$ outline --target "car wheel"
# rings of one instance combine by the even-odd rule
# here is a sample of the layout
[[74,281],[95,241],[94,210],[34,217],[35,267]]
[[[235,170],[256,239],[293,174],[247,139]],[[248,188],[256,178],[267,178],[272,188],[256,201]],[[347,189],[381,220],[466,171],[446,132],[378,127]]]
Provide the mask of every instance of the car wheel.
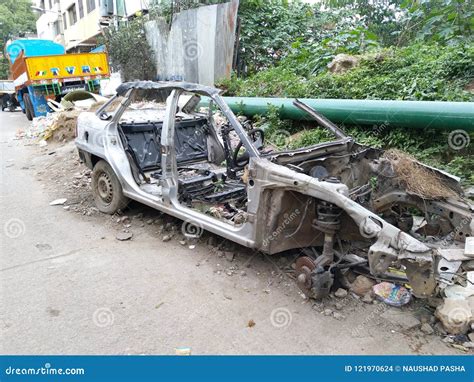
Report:
[[26,116],[29,121],[32,121],[34,116],[34,112],[33,107],[30,100],[28,92],[23,95],[23,100],[25,107],[25,112]]
[[122,210],[128,204],[128,198],[123,195],[122,187],[118,179],[113,170],[107,162],[101,159],[94,167],[92,173],[92,190],[96,206],[102,213],[113,214],[119,210]]

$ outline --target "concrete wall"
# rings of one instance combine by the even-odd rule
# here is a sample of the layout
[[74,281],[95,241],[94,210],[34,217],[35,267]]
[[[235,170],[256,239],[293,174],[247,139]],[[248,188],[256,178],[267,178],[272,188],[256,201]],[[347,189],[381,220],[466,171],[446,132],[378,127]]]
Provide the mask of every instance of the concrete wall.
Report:
[[231,74],[238,6],[240,0],[233,0],[227,3],[200,7],[182,12],[174,16],[171,28],[164,19],[153,20],[146,24],[147,39],[151,46],[155,56],[158,80],[181,80],[209,85],[213,85],[218,79],[229,78]]

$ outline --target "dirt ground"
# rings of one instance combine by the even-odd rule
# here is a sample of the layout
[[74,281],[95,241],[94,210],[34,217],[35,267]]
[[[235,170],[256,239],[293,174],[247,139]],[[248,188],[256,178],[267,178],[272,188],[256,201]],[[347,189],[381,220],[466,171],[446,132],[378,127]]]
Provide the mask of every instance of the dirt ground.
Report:
[[[377,301],[366,303],[351,292],[342,297],[331,296],[320,302],[308,300],[299,291],[292,278],[292,258],[262,255],[206,233],[196,242],[186,241],[181,231],[181,222],[137,203],[130,203],[122,215],[102,215],[94,206],[90,189],[90,172],[79,161],[73,143],[40,146],[33,140],[15,138],[16,132],[29,124],[22,113],[0,113],[1,191],[1,238],[0,291],[0,351],[5,354],[175,354],[176,348],[190,348],[193,354],[462,354],[454,346],[458,340],[445,336],[432,319],[432,309],[420,301],[414,301],[404,308],[393,308]],[[66,198],[64,205],[49,206],[57,198]],[[132,233],[131,240],[121,241],[116,237]]]

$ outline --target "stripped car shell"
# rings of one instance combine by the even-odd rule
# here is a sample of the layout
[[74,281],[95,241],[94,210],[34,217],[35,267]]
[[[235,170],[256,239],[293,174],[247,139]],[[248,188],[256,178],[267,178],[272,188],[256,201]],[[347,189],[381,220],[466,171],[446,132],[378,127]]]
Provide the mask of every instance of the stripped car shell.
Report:
[[[391,164],[383,156],[383,151],[360,145],[316,111],[296,100],[295,105],[305,111],[320,125],[335,134],[335,140],[300,149],[279,152],[264,145],[264,132],[241,123],[224,102],[217,89],[189,83],[140,81],[122,84],[117,90],[117,95],[94,113],[82,113],[78,119],[76,144],[81,159],[93,172],[93,191],[99,210],[109,213],[124,207],[125,198],[129,198],[176,217],[195,227],[196,232],[206,230],[244,246],[270,254],[292,251],[302,252],[302,259],[297,262],[296,276],[298,285],[309,296],[319,298],[329,293],[336,274],[350,268],[384,280],[409,281],[416,296],[427,297],[437,292],[443,278],[438,268],[441,258],[440,249],[455,245],[458,252],[464,238],[472,235],[472,206],[461,196],[439,200],[431,199],[411,193],[393,181]],[[414,207],[421,209],[429,204],[430,215],[440,216],[444,231],[435,242],[423,242],[420,235],[412,234],[413,218],[403,212],[398,220],[393,218],[393,206]],[[127,113],[146,114],[130,109],[139,94],[154,94],[167,104],[153,117],[139,121],[124,117]],[[433,170],[449,187],[459,193],[459,182],[447,174]],[[208,97],[211,102],[208,111],[194,111],[200,96]],[[214,104],[226,121],[219,125],[211,111]],[[406,272],[406,279],[389,273],[394,265]],[[382,185],[379,191],[369,185],[375,177]],[[462,220],[467,224],[461,232],[453,233]],[[231,133],[240,144],[232,148]],[[184,95],[189,96],[189,102],[182,104]]]

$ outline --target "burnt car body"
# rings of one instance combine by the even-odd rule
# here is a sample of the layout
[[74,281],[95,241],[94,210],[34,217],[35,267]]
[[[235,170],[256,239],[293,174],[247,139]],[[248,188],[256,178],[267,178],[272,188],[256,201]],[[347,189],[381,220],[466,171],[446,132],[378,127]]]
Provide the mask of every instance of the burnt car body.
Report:
[[[254,128],[247,122],[242,124],[225,103],[217,89],[194,84],[141,81],[122,84],[117,90],[117,95],[95,112],[82,113],[78,119],[76,144],[81,159],[92,171],[92,188],[97,206],[102,212],[111,213],[124,207],[129,198],[181,219],[187,227],[183,232],[193,235],[206,230],[244,246],[270,254],[299,251],[302,255],[296,262],[296,279],[299,286],[308,296],[319,298],[329,293],[337,273],[350,268],[380,279],[411,283],[415,296],[426,297],[435,294],[445,285],[449,284],[458,270],[460,261],[470,259],[464,252],[464,240],[473,233],[473,207],[463,196],[457,178],[418,163],[413,164],[442,185],[442,196],[428,196],[407,190],[397,177],[395,162],[381,150],[360,145],[320,114],[296,100],[295,105],[306,111],[311,118],[334,134],[335,140],[299,149],[278,151],[266,146],[264,131]],[[420,211],[424,221],[415,233],[413,211]],[[150,108],[132,107],[150,96],[156,103]],[[210,101],[207,109],[196,111],[202,96]],[[393,267],[402,269],[407,278],[389,272]],[[224,122],[216,122],[215,108],[219,109]],[[419,232],[422,228],[431,232]]]

